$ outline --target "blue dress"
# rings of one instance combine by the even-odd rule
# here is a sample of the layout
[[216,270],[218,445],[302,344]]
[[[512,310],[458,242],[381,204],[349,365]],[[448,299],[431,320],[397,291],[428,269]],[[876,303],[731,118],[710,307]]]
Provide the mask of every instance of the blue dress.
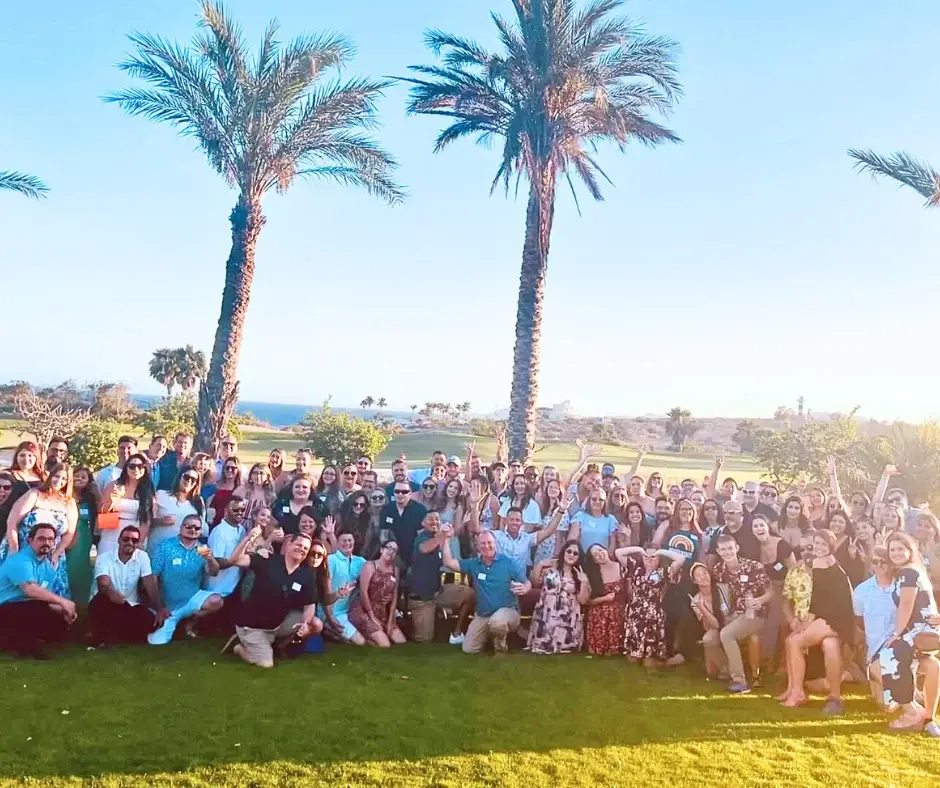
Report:
[[[56,529],[57,535],[53,550],[57,549],[68,526],[67,516],[65,512],[49,509],[33,509],[23,518],[18,527],[19,543],[21,550],[27,543],[29,533],[35,525],[41,523],[53,525]],[[54,571],[54,579],[49,589],[52,593],[71,600],[71,594],[68,578],[66,557],[62,555]],[[0,543],[0,562],[4,561],[9,553],[9,543],[5,536]]]

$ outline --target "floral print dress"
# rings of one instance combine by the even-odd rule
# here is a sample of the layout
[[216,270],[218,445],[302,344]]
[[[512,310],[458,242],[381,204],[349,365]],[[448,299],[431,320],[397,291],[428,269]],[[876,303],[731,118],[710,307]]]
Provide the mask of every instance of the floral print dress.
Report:
[[620,566],[620,578],[604,584],[604,596],[614,594],[613,601],[587,606],[586,621],[586,635],[587,649],[590,654],[604,656],[622,654],[624,634],[624,618],[626,579],[624,567]]
[[581,651],[584,631],[581,606],[577,596],[576,585],[574,579],[563,577],[557,570],[553,569],[544,574],[542,590],[533,612],[528,641],[528,646],[532,653],[545,654],[567,653]]
[[642,558],[632,555],[628,558],[627,574],[632,584],[632,596],[625,609],[625,630],[623,651],[626,656],[635,659],[644,659],[665,660],[667,656],[665,625],[664,597],[668,583],[667,571],[661,566],[647,574]]

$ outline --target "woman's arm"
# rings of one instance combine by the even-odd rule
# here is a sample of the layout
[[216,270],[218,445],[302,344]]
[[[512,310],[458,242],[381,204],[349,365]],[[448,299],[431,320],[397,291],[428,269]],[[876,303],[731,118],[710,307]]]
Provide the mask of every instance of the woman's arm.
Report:
[[590,600],[591,589],[589,580],[583,570],[584,569],[577,569],[577,578],[580,585],[577,598],[579,603],[582,607]]
[[35,505],[38,498],[38,494],[35,490],[31,490],[22,496],[15,502],[8,515],[6,527],[6,535],[10,554],[17,552],[20,546],[19,541],[18,526],[20,522]]
[[656,548],[660,548],[664,542],[670,525],[668,520],[663,522],[660,526],[658,526],[653,536],[652,542],[652,546]]
[[579,448],[579,460],[565,477],[559,479],[561,489],[563,494],[567,491],[570,484],[577,474],[581,472],[588,462],[591,457],[599,452],[599,447],[589,444],[585,444],[580,438],[576,442]]
[[564,516],[567,507],[560,505],[556,510],[548,525],[544,528],[535,532],[535,544],[538,545],[554,534],[557,530]]
[[637,546],[629,546],[615,549],[615,557],[622,565],[626,565],[628,560],[631,555],[643,554],[645,552],[644,548]]
[[399,586],[399,579],[398,570],[396,567],[395,572],[395,585],[391,603],[389,607],[389,617],[387,621],[385,630],[387,634],[391,632],[395,625],[395,617]]
[[60,559],[71,546],[75,538],[77,521],[78,517],[77,507],[73,500],[69,505],[66,515],[66,527],[62,534],[57,547],[52,554],[54,565]]
[[724,461],[724,457],[715,454],[713,468],[711,474],[707,477],[703,485],[703,492],[707,498],[715,498],[718,487],[718,479],[722,470]]
[[369,585],[374,574],[375,570],[373,562],[369,562],[363,568],[359,580],[360,593],[359,597],[363,610],[368,617],[378,622],[371,605],[371,602],[368,597],[368,593]]
[[[455,572],[461,572],[460,564],[458,560],[454,558],[451,552],[449,542],[450,530],[446,531],[442,529],[443,538],[442,547],[442,564],[447,568]],[[362,586],[362,582],[360,579],[360,586]]]
[[529,579],[533,587],[541,587],[543,580],[542,576],[545,570],[550,566],[555,563],[554,559],[547,559],[534,565],[529,574]]
[[827,458],[827,466],[830,483],[830,494],[839,501],[840,506],[843,510],[848,511],[848,507],[842,497],[841,491],[838,479],[836,460],[831,454]]
[[891,641],[899,639],[906,630],[913,614],[917,591],[916,587],[906,587],[900,587],[898,594],[899,598],[896,622],[894,632]]

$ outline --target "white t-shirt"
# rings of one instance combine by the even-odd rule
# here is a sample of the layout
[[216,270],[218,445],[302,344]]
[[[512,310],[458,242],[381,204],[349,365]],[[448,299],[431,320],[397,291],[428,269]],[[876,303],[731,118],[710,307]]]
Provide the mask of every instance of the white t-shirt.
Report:
[[98,593],[97,577],[108,576],[114,589],[124,596],[127,602],[135,606],[139,604],[138,584],[141,578],[152,575],[150,558],[147,553],[136,548],[130,559],[125,563],[120,560],[116,550],[100,553],[96,559],[92,597]]
[[[234,552],[235,548],[245,535],[245,529],[241,526],[234,526],[223,520],[213,529],[208,538],[208,546],[216,558],[227,558]],[[235,589],[241,577],[241,568],[234,566],[222,570],[215,577],[207,576],[204,582],[205,589],[224,597],[230,595]]]
[[[189,500],[179,501],[175,495],[165,490],[159,490],[155,496],[156,508],[155,523],[151,528],[148,540],[148,550],[152,555],[160,543],[178,535],[183,519],[190,515],[198,515],[196,508]],[[171,525],[160,525],[160,519],[168,515],[175,517],[175,523]],[[208,525],[203,515],[202,536],[206,538],[209,534]]]
[[[542,518],[541,512],[538,503],[533,499],[530,500],[522,512],[522,520],[524,524],[541,526]],[[511,498],[506,498],[501,501],[499,512],[499,516],[504,519],[512,505]]]

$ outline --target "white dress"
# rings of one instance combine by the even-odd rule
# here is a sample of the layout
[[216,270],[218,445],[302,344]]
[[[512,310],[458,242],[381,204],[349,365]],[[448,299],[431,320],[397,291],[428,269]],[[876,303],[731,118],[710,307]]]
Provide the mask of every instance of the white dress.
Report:
[[124,528],[130,525],[138,526],[138,513],[139,503],[137,499],[120,498],[114,503],[112,511],[118,512],[119,518],[119,523],[117,528],[101,532],[98,548],[98,555],[117,549],[119,535]]
[[[147,545],[147,551],[153,558],[156,549],[161,543],[178,535],[183,519],[190,515],[198,515],[198,512],[191,502],[187,500],[180,502],[175,495],[165,490],[157,491],[155,498],[156,510],[154,525],[151,527]],[[175,522],[171,525],[164,525],[160,524],[161,519],[167,515],[175,517]],[[202,537],[208,537],[208,526],[203,516]]]

